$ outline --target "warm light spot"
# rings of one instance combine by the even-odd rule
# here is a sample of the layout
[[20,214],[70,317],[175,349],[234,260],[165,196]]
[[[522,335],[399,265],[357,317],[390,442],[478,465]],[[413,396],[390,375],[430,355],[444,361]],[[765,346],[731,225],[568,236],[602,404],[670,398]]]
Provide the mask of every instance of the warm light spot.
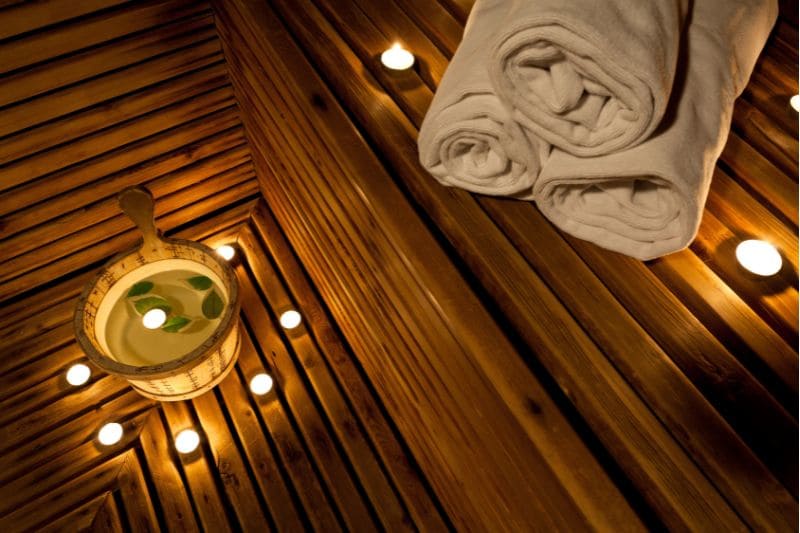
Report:
[[89,379],[91,375],[91,369],[87,365],[78,363],[69,368],[66,374],[66,379],[69,384],[75,386],[79,386],[85,384]]
[[117,443],[121,440],[123,433],[123,427],[118,423],[113,422],[103,425],[98,434],[98,441],[104,445],[112,445]]
[[793,95],[790,100],[790,104],[794,109],[796,111],[800,112],[800,95]]
[[294,310],[290,310],[285,312],[280,316],[279,320],[281,325],[286,329],[293,329],[297,327],[301,322],[302,318],[299,312]]
[[251,379],[250,384],[250,390],[255,394],[260,396],[268,393],[272,389],[273,385],[273,380],[267,373],[261,373],[256,375]]
[[178,452],[185,454],[190,453],[197,449],[200,441],[200,438],[197,432],[191,429],[185,429],[178,433],[175,438],[175,446]]
[[764,241],[756,240],[745,240],[736,247],[736,255],[737,259],[742,266],[749,271],[758,275],[765,276],[770,276],[775,274],[780,271],[782,264],[782,259],[777,249],[772,245]]
[[225,244],[227,245],[222,245],[216,248],[216,253],[220,256],[227,261],[230,261],[235,255],[235,250],[233,246]]
[[414,55],[410,52],[402,47],[399,43],[395,43],[391,48],[383,52],[381,56],[381,61],[387,68],[395,70],[404,70],[409,68],[414,65],[415,60]]
[[157,329],[165,323],[167,316],[164,310],[156,308],[151,309],[144,314],[142,320],[144,327],[148,329]]

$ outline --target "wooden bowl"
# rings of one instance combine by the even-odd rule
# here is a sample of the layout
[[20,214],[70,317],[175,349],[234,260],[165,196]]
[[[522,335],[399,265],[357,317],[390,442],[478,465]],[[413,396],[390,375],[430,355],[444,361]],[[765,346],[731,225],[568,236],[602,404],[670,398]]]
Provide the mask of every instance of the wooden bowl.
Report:
[[[142,245],[111,258],[84,289],[78,301],[74,318],[74,329],[79,344],[91,362],[108,373],[119,376],[129,381],[133,388],[146,397],[162,401],[177,401],[195,397],[211,389],[223,379],[234,366],[240,348],[239,301],[238,283],[232,268],[210,248],[197,242],[161,237],[154,224],[152,195],[144,187],[133,187],[122,192],[119,197],[121,208],[136,224],[143,233]],[[158,273],[176,270],[188,270],[210,278],[219,289],[226,304],[213,331],[200,345],[175,358],[155,364],[140,366],[123,362],[119,354],[113,354],[106,336],[106,326],[113,306],[135,284]]]

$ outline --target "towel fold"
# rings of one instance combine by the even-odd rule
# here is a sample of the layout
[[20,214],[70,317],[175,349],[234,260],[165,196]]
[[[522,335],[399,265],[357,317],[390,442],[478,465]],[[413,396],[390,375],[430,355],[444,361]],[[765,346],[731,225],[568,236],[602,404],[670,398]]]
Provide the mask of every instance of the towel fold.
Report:
[[694,0],[668,111],[660,127],[650,139],[629,150],[592,158],[579,158],[554,148],[534,188],[535,198],[542,213],[564,231],[602,246],[644,260],[650,259],[686,248],[697,232],[715,164],[723,148],[729,132],[734,99],[743,91],[777,16],[777,0]]
[[510,119],[510,110],[495,96],[488,74],[489,51],[486,44],[487,35],[478,30],[488,29],[481,23],[484,17],[495,18],[506,9],[501,3],[489,2],[482,8],[476,6],[470,14],[461,43],[445,73],[420,128],[418,139],[420,162],[441,184],[459,187],[475,192],[490,195],[512,196],[523,199],[531,199],[533,183],[538,175],[543,160],[549,152],[549,145],[532,135]]
[[484,4],[501,4],[502,8],[491,10],[493,16],[474,21],[474,33],[489,33],[492,28],[499,28],[491,43],[490,77],[499,97],[514,108],[513,119],[554,146],[578,156],[603,155],[633,146],[645,140],[656,128],[665,112],[673,82],[681,32],[689,0],[479,0],[473,9],[482,9]]

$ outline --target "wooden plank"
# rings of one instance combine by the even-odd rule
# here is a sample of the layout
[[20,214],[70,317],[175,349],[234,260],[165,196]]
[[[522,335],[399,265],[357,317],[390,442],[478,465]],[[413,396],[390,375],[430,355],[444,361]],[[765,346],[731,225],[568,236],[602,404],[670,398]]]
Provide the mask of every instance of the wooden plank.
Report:
[[208,116],[217,111],[224,110],[235,104],[231,89],[226,86],[184,100],[118,125],[110,127],[99,132],[10,164],[0,169],[0,179],[4,184],[4,190],[30,182],[57,171],[80,163],[91,164],[91,159],[113,151],[202,117]]
[[36,337],[30,338],[6,350],[5,357],[0,358],[0,374],[4,374],[8,372],[19,368],[45,354],[50,351],[60,348],[72,341],[74,333],[74,331],[71,323],[64,323]]
[[[395,530],[406,530],[410,528],[410,519],[378,463],[354,415],[342,396],[317,347],[309,337],[296,330],[286,336],[295,355],[294,362],[299,365],[310,384],[341,445],[363,488],[367,499],[372,504],[384,528]],[[284,309],[297,309],[270,264],[257,251],[259,247],[251,230],[246,226],[239,235],[238,242],[245,248],[248,258],[247,264],[266,301],[277,315]],[[266,339],[259,342],[264,346],[271,346],[276,371],[282,374],[284,381],[301,381],[300,370],[291,365],[288,354],[274,348],[276,342],[268,340],[270,336],[277,336],[272,327],[265,331],[256,325],[265,319],[263,315],[260,321],[249,320]],[[324,459],[320,462],[328,469],[329,461]],[[300,307],[300,311],[304,316],[306,311]],[[291,405],[292,397],[287,397]]]
[[750,233],[735,234],[715,216],[712,211],[707,210],[704,214],[697,237],[691,246],[692,250],[722,279],[788,343],[795,344],[798,333],[798,293],[789,280],[790,272],[780,273],[778,277],[764,278],[750,274],[741,267],[735,257],[735,247],[745,238],[758,238],[764,236]]
[[68,416],[76,416],[94,409],[99,404],[117,395],[128,387],[127,382],[113,376],[105,376],[92,384],[58,400],[49,406],[47,410],[41,410],[30,413],[22,419],[16,419],[2,428],[6,436],[0,443],[0,451],[5,453],[9,450],[19,446],[58,425],[62,419]]
[[188,20],[184,20],[161,27],[95,48],[61,59],[49,61],[37,67],[25,69],[15,74],[0,78],[0,105],[7,106],[79,82],[165,54],[214,37],[213,21],[210,17],[198,15]]
[[306,325],[320,341],[320,349],[324,352],[328,364],[335,373],[351,404],[357,412],[381,458],[385,467],[393,478],[395,487],[399,491],[415,522],[421,529],[432,531],[442,529],[443,521],[431,500],[433,496],[428,494],[417,471],[405,458],[406,454],[399,444],[387,421],[375,406],[376,399],[368,389],[349,354],[345,350],[341,340],[326,316],[321,304],[314,295],[310,282],[305,277],[276,222],[262,202],[254,213],[252,221],[253,230],[260,238],[262,245],[245,246],[245,252],[248,256],[248,263],[252,264],[251,255],[259,254],[258,250],[267,249],[276,262],[283,278],[296,298],[299,305],[305,310],[304,317]]
[[104,502],[109,493],[103,493],[85,504],[59,517],[52,522],[48,524],[43,525],[41,531],[48,533],[71,533],[77,531],[85,531],[89,530],[100,507]]
[[68,0],[51,0],[46,3],[34,2],[28,2],[15,6],[2,13],[4,27],[0,29],[0,39],[4,39],[51,25],[94,12],[98,10],[124,4],[126,0],[83,0],[79,2]]
[[165,431],[160,416],[150,416],[143,427],[139,439],[147,468],[151,475],[166,526],[170,532],[192,532],[199,530],[193,508],[177,465],[177,455],[170,449],[171,444]]
[[97,514],[91,525],[91,530],[103,533],[123,533],[123,528],[119,510],[113,495],[109,494],[99,509]]
[[773,211],[781,215],[796,227],[798,222],[798,185],[796,181],[785,174],[735,133],[731,132],[721,157],[722,161],[730,167],[734,178],[747,189],[756,193],[756,198],[763,201]]
[[[231,115],[223,118],[219,124],[191,124],[166,133],[140,146],[130,146],[110,161],[104,161],[83,170],[83,177],[78,173],[61,175],[62,180],[71,176],[77,187],[68,194],[55,195],[48,193],[46,188],[30,187],[5,195],[0,195],[0,210],[19,210],[1,219],[8,236],[97,201],[101,198],[114,195],[127,186],[144,183],[184,167],[191,171],[190,164],[203,165],[200,161],[218,153],[224,152],[243,144],[243,133],[235,123],[235,118]],[[213,132],[226,127],[231,128],[217,133]],[[92,187],[80,187],[92,182]],[[47,202],[36,204],[46,198]]]
[[[324,531],[342,531],[331,502],[314,470],[311,461],[303,444],[293,427],[282,404],[275,395],[271,395],[263,400],[256,402],[257,410],[271,440],[274,444],[279,458],[297,495],[307,519],[315,530]],[[243,376],[250,376],[267,371],[274,377],[276,388],[281,388],[280,376],[268,369],[261,362],[249,335],[243,335],[238,364]]]
[[[130,220],[123,213],[114,217],[84,229],[79,232],[59,239],[57,235],[53,235],[50,240],[31,252],[12,258],[2,263],[0,281],[6,281],[20,276],[51,261],[56,260],[89,246],[103,239],[109,239],[130,229]],[[215,189],[222,191],[255,180],[252,169],[242,168],[234,171],[224,171],[205,180],[194,183],[190,186],[160,197],[155,212],[157,217],[164,217],[191,203],[201,199]]]
[[83,353],[76,343],[72,343],[56,350],[38,359],[2,376],[3,386],[0,392],[0,398],[4,401],[8,398],[21,392],[27,394],[24,390],[33,385],[39,383],[56,374],[65,374],[69,366],[77,362],[85,362]]
[[274,455],[258,422],[246,390],[237,373],[233,371],[230,377],[224,380],[219,386],[219,390],[240,440],[246,457],[260,492],[266,502],[270,514],[278,531],[302,531],[304,527],[300,517],[299,511],[290,494],[289,481],[283,477]]
[[[708,402],[713,402],[718,410],[734,421],[748,442],[756,441],[761,455],[787,486],[794,486],[792,468],[797,454],[785,451],[786,441],[797,431],[795,422],[750,375],[701,328],[676,300],[655,284],[640,261],[604,253],[590,254],[596,247],[589,245],[577,249],[592,258],[593,273],[573,251],[559,243],[559,235],[532,206],[523,203],[483,199],[482,203],[538,272],[544,278],[635,389],[748,523],[755,528],[783,528],[796,508],[795,501]],[[757,417],[740,416],[736,411],[740,404],[734,400],[761,405],[753,410]],[[656,313],[647,310],[640,302],[660,302]],[[780,435],[762,436],[777,427],[781,429]],[[634,290],[626,290],[631,279],[638,279]],[[767,505],[757,494],[772,494]],[[727,383],[736,383],[736,390],[726,390]],[[706,376],[705,368],[713,368],[713,376]],[[781,445],[773,448],[774,439],[781,439]],[[685,331],[687,335],[675,336],[673,331]],[[769,456],[777,451],[779,458]],[[601,274],[603,282],[594,274]]]
[[[133,247],[141,237],[140,231],[129,230],[114,237],[98,242],[95,246],[78,251],[14,279],[0,286],[0,300],[15,296],[24,290],[29,290],[34,287],[70,273],[76,270],[108,258],[112,255]],[[168,231],[187,221],[223,208],[235,202],[257,195],[257,185],[252,179],[222,191],[218,191],[212,196],[200,200],[179,210],[168,214],[159,221],[159,227],[163,230]]]
[[4,531],[19,531],[34,530],[64,514],[82,503],[97,497],[98,494],[113,488],[120,470],[133,452],[129,451],[112,457],[107,461],[49,492],[37,499],[30,501],[10,514],[0,518],[0,528]]
[[42,334],[66,322],[71,321],[74,314],[75,302],[71,300],[67,300],[62,302],[53,302],[50,308],[44,313],[40,313],[30,318],[20,317],[16,322],[0,329],[0,351],[9,350],[20,342]]
[[28,130],[22,135],[11,136],[0,141],[0,164],[4,164],[19,158],[48,149],[59,144],[66,143],[97,131],[158,109],[164,105],[221,87],[227,83],[224,65],[218,63],[205,68],[180,76],[149,88],[93,106],[88,109]]
[[[146,415],[140,415],[134,419],[125,421],[113,418],[123,425],[124,433],[120,442],[112,446],[100,446],[93,439],[49,462],[45,463],[0,487],[0,514],[5,514],[17,509],[62,485],[79,474],[117,454],[138,437],[139,430]],[[101,427],[102,421],[96,425],[96,431]]]
[[364,502],[356,486],[357,480],[353,480],[332,436],[325,430],[325,423],[316,408],[314,401],[306,390],[280,337],[265,310],[256,298],[255,288],[246,278],[244,272],[238,271],[240,283],[244,290],[240,294],[242,302],[242,309],[255,334],[255,341],[272,356],[270,362],[276,373],[281,376],[281,391],[297,423],[316,465],[346,524],[351,529],[375,528],[375,524],[368,508],[368,503]]
[[[634,412],[630,422],[630,428],[636,428],[633,433],[629,430],[620,428],[618,419],[611,423],[616,424],[619,432],[612,440],[613,444],[621,449],[620,454],[631,469],[638,472],[633,473],[632,477],[641,481],[651,476],[661,479],[655,484],[660,490],[664,491],[661,496],[652,493],[654,483],[647,483],[639,486],[647,487],[648,496],[656,500],[660,497],[665,498],[657,503],[664,511],[665,519],[680,521],[685,519],[690,523],[694,520],[702,521],[708,518],[707,511],[690,510],[704,498],[721,501],[712,488],[707,486],[702,490],[705,496],[692,497],[681,501],[686,495],[686,485],[682,483],[670,486],[674,481],[673,477],[679,470],[694,480],[698,487],[706,483],[704,479],[690,462],[685,459],[681,458],[681,452],[676,451],[659,458],[673,464],[667,466],[654,468],[653,464],[654,458],[653,450],[663,450],[671,440],[655,421],[645,422],[651,415],[647,409]],[[320,66],[326,65],[329,58],[325,57],[326,53],[336,54],[340,58],[337,62],[337,71],[343,76],[338,80],[349,79],[346,83],[338,83],[337,74],[328,72],[329,79],[337,89],[341,89],[340,95],[348,98],[353,94],[358,94],[355,100],[364,95],[370,95],[369,104],[360,109],[358,105],[350,107],[357,115],[363,109],[367,114],[372,113],[369,120],[365,119],[361,124],[371,124],[375,127],[373,131],[380,131],[384,134],[373,135],[373,139],[383,138],[378,141],[384,149],[384,155],[401,154],[411,159],[414,150],[398,150],[396,146],[406,146],[413,143],[413,136],[409,133],[410,129],[405,126],[400,126],[399,131],[396,119],[387,120],[385,116],[381,113],[384,106],[388,105],[386,98],[379,94],[374,83],[359,83],[360,77],[365,76],[362,63],[357,60],[353,61],[352,56],[347,50],[339,47],[338,42],[336,47],[328,46],[321,48],[310,44],[308,49],[319,53],[316,64]],[[623,399],[627,388],[618,381],[606,391],[598,391],[603,399],[601,403],[597,404],[598,424],[603,424],[602,428],[597,426],[597,433],[605,437],[610,436],[605,413],[611,404],[615,405],[620,410],[612,409],[615,414],[615,418],[619,418],[619,413],[623,412],[628,413],[632,407],[637,405],[638,401],[631,398]],[[572,346],[576,343],[571,336],[565,339],[560,336],[556,339],[548,337],[544,330],[551,334],[564,326],[553,325],[547,328],[540,325],[536,326],[542,333],[530,343],[539,352],[543,343],[553,345],[553,355],[563,353],[565,346]],[[539,318],[542,309],[546,309],[551,316],[551,309],[557,309],[561,306],[550,299],[538,306],[534,306],[530,301],[523,310],[516,309],[507,313],[525,317],[535,317],[538,321],[548,317]],[[409,166],[409,161],[402,165],[397,165],[401,175],[407,176],[421,173],[415,161]],[[337,41],[337,37],[325,29],[325,23],[314,20],[316,32],[324,31],[328,43],[333,43]],[[507,251],[495,253],[483,250],[481,256],[501,259],[507,257],[514,257],[516,253]],[[614,372],[606,368],[602,379],[594,376],[587,380],[589,383],[609,380],[609,384],[614,383]],[[482,227],[475,233],[471,233],[473,238],[478,236],[483,237],[485,241],[496,242],[488,228]],[[299,36],[306,31],[310,31],[308,11],[304,15],[306,21],[302,26],[293,24],[293,28]],[[509,272],[508,265],[491,268],[479,267],[476,271],[490,270],[494,274],[503,274]],[[649,429],[643,440],[632,444],[629,440],[631,434],[641,435],[643,423]],[[582,380],[577,383],[573,381],[567,386],[563,386],[574,396],[576,390],[585,387]],[[580,405],[590,404],[597,401],[598,395],[594,392],[581,399]],[[665,444],[652,446],[646,441],[651,438],[663,439]],[[584,342],[582,347],[576,348],[582,351],[591,353],[590,345]],[[421,184],[428,181],[428,177],[424,176],[413,181]],[[292,20],[292,14],[288,10],[281,12],[288,20]],[[441,209],[430,207],[429,213],[444,213]],[[727,510],[727,518],[719,519],[737,521]],[[671,462],[676,458],[680,458],[681,467]],[[720,510],[724,508],[712,503],[711,508]],[[445,191],[440,194],[455,196],[455,194]],[[665,471],[671,472],[666,478],[661,477]],[[272,205],[285,205],[275,200]],[[523,266],[522,270],[528,275],[529,270]],[[367,193],[368,198],[380,196]],[[487,284],[491,287],[497,287],[495,282]],[[341,58],[346,57],[347,62],[343,65]],[[458,224],[472,219],[466,217]],[[556,357],[553,362],[563,363]],[[555,375],[562,375],[564,371],[560,370]],[[584,368],[576,364],[577,368],[573,371]],[[330,294],[325,294],[329,298],[336,298]],[[353,65],[352,69],[347,69],[348,64]],[[640,452],[636,450],[635,446],[640,446]],[[336,146],[331,140],[329,146]],[[406,232],[408,230],[400,230],[396,233]],[[531,324],[526,324],[526,328],[530,329]],[[283,219],[282,224],[290,224]],[[582,360],[582,365],[587,365],[586,361]],[[314,260],[304,258],[310,263]],[[675,504],[682,510],[676,510]],[[392,145],[391,151],[386,147]],[[234,75],[234,84],[236,87],[236,80]],[[351,154],[357,150],[351,149]],[[376,106],[375,102],[382,102]],[[580,394],[587,394],[584,390]],[[339,140],[342,136],[339,131]],[[514,290],[519,290],[517,285]],[[281,200],[286,203],[285,199]]]
[[[31,229],[17,234],[3,241],[4,245],[15,250],[7,255],[6,261],[40,247],[41,243],[57,240],[85,230],[96,224],[112,220],[121,213],[115,196],[98,199],[83,208],[65,213],[51,221],[45,221]],[[194,183],[204,181],[216,175],[223,178],[227,175],[242,175],[254,173],[249,158],[249,151],[245,145],[238,146],[143,183],[153,194],[155,198],[161,198],[187,187]],[[0,271],[6,269],[5,264]]]
[[[226,512],[222,497],[214,481],[213,466],[208,463],[202,450],[203,443],[197,451],[187,455],[179,454],[179,463],[184,473],[190,494],[203,529],[210,531],[232,531],[237,525],[229,522],[230,517]],[[167,438],[169,445],[173,446],[175,435],[184,429],[195,428],[187,406],[184,402],[162,402],[161,407],[169,428]]]
[[49,461],[57,461],[64,454],[94,439],[100,424],[108,420],[117,419],[126,420],[131,419],[151,408],[153,401],[145,398],[129,388],[121,394],[105,402],[95,409],[76,415],[44,433],[27,441],[25,445],[6,452],[0,458],[1,471],[0,478],[4,483],[19,477]]
[[132,33],[156,26],[163,22],[189,16],[209,8],[207,3],[178,0],[166,1],[156,0],[152,1],[132,3],[123,9],[100,13],[90,17],[43,32],[39,32],[5,43],[0,49],[0,73],[5,73],[62,55],[105,42]]
[[[713,331],[719,340],[732,344],[732,339],[739,338],[754,354],[789,391],[785,408],[796,410],[797,406],[794,400],[798,393],[798,358],[795,349],[785,342],[729,287],[695,255],[686,250],[665,257],[651,264],[650,268],[668,285],[684,305],[691,309],[695,316],[703,317],[704,325]],[[708,319],[713,316],[724,324],[725,330],[719,330],[717,322]],[[741,359],[743,347],[738,349],[728,348]],[[758,371],[748,366],[751,372]]]
[[767,117],[743,98],[736,99],[732,122],[733,130],[743,137],[750,145],[756,148],[767,157],[770,162],[796,182],[798,174],[798,140],[777,126]]
[[[118,488],[121,498],[124,503],[124,511],[128,527],[134,532],[156,532],[160,531],[152,499],[149,493],[140,462],[136,456],[132,455],[120,472],[118,479],[119,484]],[[144,419],[143,426],[147,426],[149,419],[159,416],[152,410]]]
[[213,393],[209,392],[191,400],[203,430],[201,434],[206,436],[216,468],[224,489],[236,515],[241,528],[246,531],[258,531],[263,530],[267,520],[261,509],[260,503],[232,434],[231,428],[227,424],[221,408]]
[[8,135],[46,122],[149,86],[214,64],[220,60],[219,51],[219,43],[214,39],[154,59],[144,64],[139,64],[75,85],[57,91],[6,109],[0,117],[0,137]]

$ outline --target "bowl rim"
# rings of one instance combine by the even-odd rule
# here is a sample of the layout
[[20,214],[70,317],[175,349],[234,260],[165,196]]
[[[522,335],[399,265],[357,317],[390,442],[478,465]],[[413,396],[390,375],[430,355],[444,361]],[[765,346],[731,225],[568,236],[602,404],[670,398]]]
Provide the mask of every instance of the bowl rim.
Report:
[[213,354],[221,345],[237,322],[240,308],[239,285],[234,271],[230,264],[215,253],[213,249],[200,242],[182,239],[159,237],[166,245],[175,244],[195,248],[209,256],[222,268],[222,279],[228,286],[228,304],[217,327],[207,340],[191,351],[178,358],[154,365],[138,366],[121,363],[106,355],[96,348],[84,330],[85,306],[91,292],[102,277],[105,270],[121,262],[126,258],[140,252],[142,242],[130,249],[115,255],[105,263],[84,287],[78,299],[73,318],[73,328],[78,343],[90,361],[108,373],[135,379],[159,379],[183,373],[189,364],[202,362]]

